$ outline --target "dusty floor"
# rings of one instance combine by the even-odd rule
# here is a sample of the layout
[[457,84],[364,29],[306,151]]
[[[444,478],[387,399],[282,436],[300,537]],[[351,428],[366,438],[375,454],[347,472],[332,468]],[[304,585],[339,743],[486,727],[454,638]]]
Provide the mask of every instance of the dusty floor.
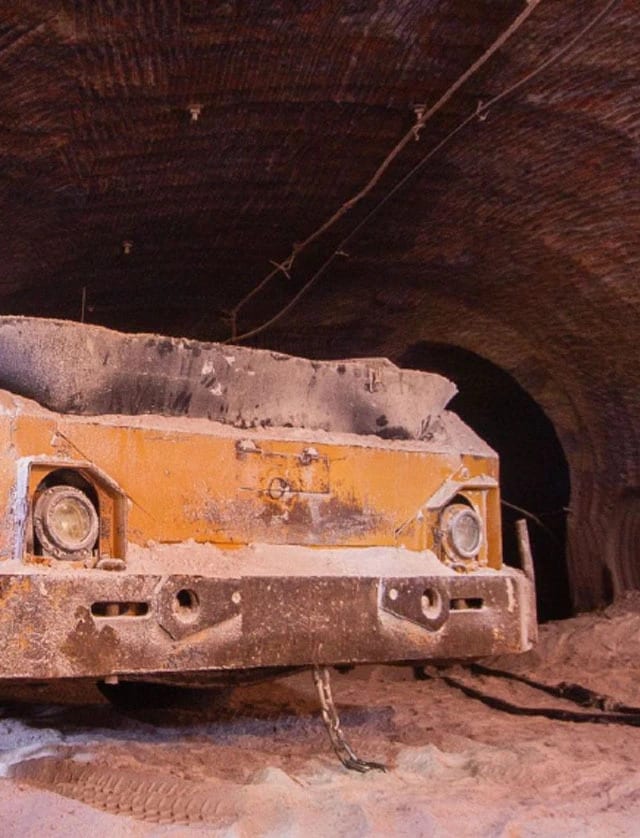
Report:
[[[388,773],[349,774],[335,759],[320,720],[310,675],[301,673],[269,684],[237,689],[226,706],[188,710],[140,710],[124,716],[99,700],[98,694],[85,688],[82,705],[68,704],[68,692],[40,693],[38,704],[16,702],[16,693],[5,692],[0,728],[0,753],[5,779],[0,781],[0,808],[3,836],[65,836],[87,834],[118,836],[328,836],[391,835],[422,836],[640,836],[640,728],[515,716],[490,708],[440,680],[415,681],[410,669],[379,667],[334,676],[333,682],[345,729],[355,749],[364,757],[386,761]],[[640,599],[634,596],[602,613],[542,627],[539,649],[522,659],[497,662],[550,683],[573,680],[632,704],[640,704],[637,687],[640,673]],[[580,709],[512,682],[476,678],[466,671],[452,670],[450,674],[520,704]],[[153,823],[151,817],[174,823]]]

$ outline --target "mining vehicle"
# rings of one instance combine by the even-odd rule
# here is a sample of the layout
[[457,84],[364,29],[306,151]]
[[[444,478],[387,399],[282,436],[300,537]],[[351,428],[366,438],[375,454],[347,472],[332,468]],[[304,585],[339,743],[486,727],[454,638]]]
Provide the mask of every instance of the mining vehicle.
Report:
[[534,582],[526,560],[522,570],[502,564],[498,456],[446,406],[457,390],[443,376],[399,368],[381,358],[318,362],[264,350],[151,335],[123,334],[100,327],[66,321],[4,316],[0,318],[0,502],[3,508],[0,535],[0,682],[87,678],[109,685],[136,681],[203,685],[266,676],[296,668],[312,668],[330,705],[326,667],[368,663],[466,660],[529,649],[536,634]]

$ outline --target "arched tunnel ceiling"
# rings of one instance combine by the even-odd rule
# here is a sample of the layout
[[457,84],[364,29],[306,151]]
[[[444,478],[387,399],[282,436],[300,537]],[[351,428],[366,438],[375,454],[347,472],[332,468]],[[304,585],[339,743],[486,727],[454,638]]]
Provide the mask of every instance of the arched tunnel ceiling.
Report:
[[[306,235],[363,186],[387,153],[415,121],[414,105],[432,104],[524,9],[524,0],[351,0],[347,2],[160,0],[4,0],[0,4],[0,292],[4,312],[80,318],[84,288],[87,320],[111,326],[221,339],[230,333],[225,313]],[[640,14],[636,0],[619,0],[607,17],[563,58],[457,135],[368,223],[292,312],[259,338],[259,344],[312,355],[399,355],[412,343],[428,340],[462,345],[511,372],[552,418],[571,467],[570,551],[575,602],[586,606],[601,599],[607,572],[618,586],[640,583],[636,545],[628,543],[611,525],[635,531],[613,507],[639,490],[640,374],[638,370],[640,230]],[[241,328],[258,324],[279,310],[370,208],[465,116],[548,58],[605,6],[605,0],[542,0],[508,44],[465,85],[397,159],[373,194],[295,264],[291,279],[282,274],[242,312]]]

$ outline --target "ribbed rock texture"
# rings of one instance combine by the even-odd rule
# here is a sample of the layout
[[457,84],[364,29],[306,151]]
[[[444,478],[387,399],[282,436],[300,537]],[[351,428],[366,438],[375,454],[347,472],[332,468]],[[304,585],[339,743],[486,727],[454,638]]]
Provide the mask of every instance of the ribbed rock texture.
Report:
[[[229,335],[228,312],[270,268],[366,182],[388,151],[415,121],[414,105],[432,104],[524,8],[523,0],[350,0],[346,2],[206,0],[0,0],[0,290],[4,312],[81,318],[123,329],[143,329],[219,340]],[[570,467],[569,555],[574,604],[593,606],[612,588],[640,587],[640,368],[638,354],[640,299],[640,11],[636,0],[619,0],[600,25],[533,81],[457,134],[355,237],[297,306],[257,340],[259,344],[319,356],[387,354],[398,358],[409,345],[428,339],[467,348],[511,372],[553,421]],[[239,314],[240,332],[276,314],[370,208],[465,116],[545,60],[605,5],[605,0],[543,0],[506,47],[476,74],[406,149],[369,197],[295,263],[290,279],[282,273]]]

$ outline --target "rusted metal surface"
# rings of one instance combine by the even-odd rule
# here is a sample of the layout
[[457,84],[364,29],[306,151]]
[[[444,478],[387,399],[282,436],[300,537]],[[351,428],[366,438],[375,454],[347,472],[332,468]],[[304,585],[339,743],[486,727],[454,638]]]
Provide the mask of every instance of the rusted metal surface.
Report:
[[[267,669],[355,662],[469,658],[528,648],[535,637],[534,585],[519,571],[502,566],[497,456],[445,406],[449,382],[424,374],[405,375],[390,364],[377,362],[381,377],[371,378],[372,362],[317,365],[256,352],[236,355],[239,381],[259,379],[262,369],[274,387],[279,380],[273,369],[290,369],[288,396],[299,403],[291,408],[307,418],[297,427],[241,428],[195,416],[129,415],[90,416],[53,412],[19,395],[0,390],[0,504],[0,635],[12,639],[0,664],[0,679],[171,677],[201,678],[207,672]],[[148,338],[122,336],[76,325],[38,323],[4,320],[0,336],[27,334],[24,356],[36,371],[25,391],[44,393],[52,335],[70,337],[58,354],[86,354],[90,361],[75,377],[50,377],[47,398],[55,404],[89,376],[106,342],[134,353]],[[354,409],[358,416],[385,398],[404,427],[433,430],[400,440],[348,432],[339,424],[351,414],[346,409],[331,432],[315,427],[326,405],[306,406],[302,394],[310,378],[326,382],[333,401]],[[73,550],[66,543],[81,524],[85,502],[100,524],[92,549]],[[63,498],[61,547],[53,550],[41,536],[52,497]],[[469,510],[464,526],[477,529],[468,549],[457,548],[450,529],[448,510]],[[276,404],[275,393],[257,386],[253,410]],[[12,343],[4,365],[14,376],[18,367],[18,343]],[[172,353],[196,359],[198,346],[175,343]],[[74,397],[77,408],[96,408],[91,392]],[[243,411],[252,389],[247,383],[241,398],[228,391]],[[221,353],[229,349],[204,345],[201,353]],[[48,534],[55,539],[55,518]]]
[[[439,510],[429,508],[429,501],[442,484],[456,476],[457,491],[467,491],[486,515],[487,527],[478,561],[499,566],[500,548],[496,457],[453,414],[441,417],[448,441],[396,442],[345,434],[319,435],[287,428],[249,433],[203,421],[175,420],[158,417],[104,417],[100,419],[55,415],[19,398],[5,394],[3,435],[9,452],[9,465],[0,476],[8,503],[3,531],[10,544],[0,545],[0,556],[20,556],[23,548],[13,530],[20,532],[29,502],[26,491],[35,490],[40,474],[60,468],[109,476],[115,487],[101,507],[110,522],[101,527],[115,533],[126,517],[129,544],[194,542],[227,545],[259,543],[362,546],[403,545],[419,550],[432,545]],[[317,460],[304,466],[306,453],[311,445],[324,465],[320,481],[313,478]],[[300,472],[311,469],[310,486],[292,477],[292,462]],[[17,474],[23,479],[25,491],[15,493]],[[249,440],[255,444],[255,453],[245,453]],[[230,554],[224,554],[218,563],[227,567]],[[162,559],[174,565],[170,555]]]
[[[207,577],[124,574],[95,571],[81,579],[75,574],[52,571],[48,573],[0,574],[0,634],[10,640],[0,661],[0,679],[44,679],[87,676],[103,679],[112,675],[143,675],[155,680],[165,673],[199,674],[206,671],[298,666],[325,663],[475,658],[529,647],[534,629],[526,609],[532,589],[517,571],[501,574],[489,571],[474,576],[331,577],[277,576],[248,577],[231,580]],[[447,618],[439,628],[421,616],[420,603],[425,590],[439,590],[444,602],[482,599],[482,607],[447,611]],[[108,602],[146,602],[150,608],[144,616],[97,616],[92,613],[92,604]],[[189,589],[199,594],[200,610],[194,615],[176,616],[176,592]],[[388,593],[395,588],[403,591],[403,598],[397,606],[389,604]]]

